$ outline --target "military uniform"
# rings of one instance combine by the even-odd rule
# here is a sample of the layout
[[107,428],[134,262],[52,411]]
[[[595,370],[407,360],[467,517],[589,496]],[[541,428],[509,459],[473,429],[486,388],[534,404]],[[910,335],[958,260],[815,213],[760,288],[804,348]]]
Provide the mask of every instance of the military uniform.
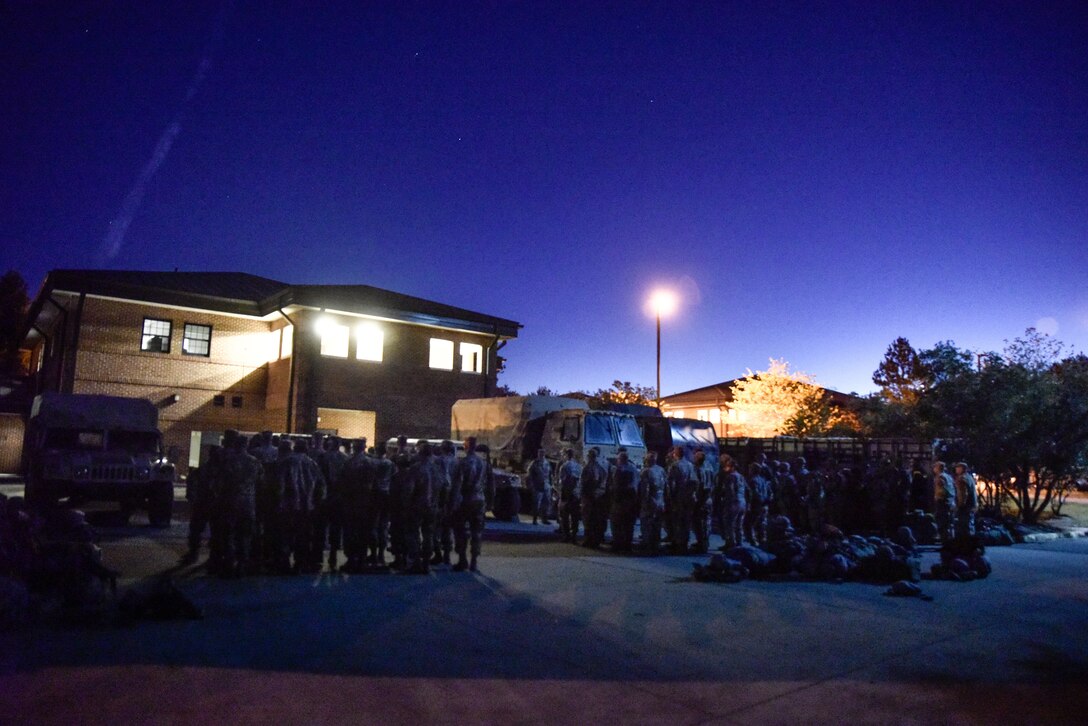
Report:
[[[204,465],[190,473],[186,483],[186,497],[190,504],[190,517],[188,537],[188,552],[184,559],[188,562],[195,562],[199,555],[201,541],[205,529],[210,528],[215,508],[215,492],[218,479],[222,449],[218,446],[210,446]],[[213,558],[219,554],[214,548],[212,540],[215,534],[209,530],[209,547],[212,551]],[[219,564],[209,561],[209,569],[213,569]]]
[[768,510],[773,498],[770,482],[763,475],[763,470],[760,468],[755,470],[748,480],[748,510],[745,519],[745,535],[750,542],[755,545],[762,545],[766,543],[768,515]]
[[385,551],[389,546],[390,515],[392,480],[397,466],[379,449],[379,456],[372,460],[373,478],[369,511],[369,519],[366,525],[369,563],[373,565],[385,565]]
[[[481,549],[487,501],[493,497],[494,487],[490,464],[475,453],[471,452],[459,461],[455,469],[451,493],[451,503],[452,521],[458,561],[454,567],[455,571],[463,571],[468,563],[471,571],[476,571],[478,559]],[[466,559],[466,551],[471,545],[471,565]]]
[[532,499],[532,512],[534,525],[540,520],[547,525],[550,521],[550,494],[552,470],[551,463],[544,459],[534,459],[529,465],[527,472],[527,483]]
[[613,550],[619,552],[631,552],[633,543],[633,532],[639,509],[638,492],[638,469],[629,461],[622,464],[618,463],[611,468],[609,479],[610,511]]
[[656,464],[644,467],[640,475],[639,492],[641,543],[643,549],[650,554],[657,554],[660,546],[661,529],[665,510],[664,494],[666,481],[666,474],[664,468]]
[[727,549],[744,544],[744,523],[747,510],[747,484],[743,476],[733,468],[722,466],[719,470],[716,485],[722,501],[723,520],[720,525],[721,532]]
[[670,548],[676,554],[685,554],[690,540],[696,489],[699,485],[699,477],[692,462],[682,457],[669,467],[666,483],[666,496],[669,509],[670,529]]
[[692,513],[692,527],[695,538],[695,553],[704,554],[708,552],[711,529],[711,516],[714,485],[714,473],[710,466],[705,461],[696,465],[697,483],[694,493],[694,499]]
[[594,548],[599,547],[604,539],[608,516],[607,497],[608,471],[595,459],[590,458],[582,469],[579,486],[581,493],[581,510],[584,520],[585,536],[583,542],[584,546]]
[[315,533],[315,547],[318,553],[319,561],[327,540],[329,549],[328,564],[330,571],[336,571],[338,552],[343,548],[343,504],[342,495],[343,473],[349,458],[337,445],[325,451],[319,462],[323,477],[326,483],[326,495],[321,507]]
[[408,568],[413,572],[424,573],[428,571],[434,544],[434,527],[441,474],[428,453],[410,466],[408,478],[410,492],[407,498],[406,520],[408,524],[406,548]]
[[254,564],[252,549],[256,516],[256,498],[263,479],[263,467],[256,457],[248,454],[240,445],[224,452],[222,465],[223,487],[221,500],[227,519],[228,535],[225,542],[224,569],[229,574],[242,574],[250,570]]
[[960,536],[972,536],[975,532],[975,519],[978,508],[978,501],[977,484],[973,475],[965,468],[963,474],[957,474],[955,478],[956,498],[956,533]]
[[577,536],[580,518],[580,500],[581,496],[580,485],[582,466],[574,459],[569,459],[559,469],[559,492],[558,501],[560,535],[565,541],[574,542]]
[[943,542],[949,542],[956,536],[954,518],[957,509],[956,488],[953,477],[943,470],[935,473],[934,484],[935,516],[940,534]]
[[358,447],[343,469],[340,492],[344,546],[344,551],[347,559],[345,569],[350,572],[358,572],[365,566],[368,553],[368,529],[370,518],[371,493],[373,482],[373,469],[370,458]]
[[439,477],[436,507],[436,514],[432,564],[450,564],[450,557],[453,547],[453,533],[450,506],[453,476],[457,461],[455,453],[450,452],[433,457],[433,464],[436,468]]

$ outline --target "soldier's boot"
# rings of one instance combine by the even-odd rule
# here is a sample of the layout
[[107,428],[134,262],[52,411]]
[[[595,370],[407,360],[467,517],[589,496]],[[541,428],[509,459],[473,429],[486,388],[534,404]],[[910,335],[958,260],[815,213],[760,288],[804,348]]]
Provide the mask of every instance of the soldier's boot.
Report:
[[328,561],[328,567],[330,572],[337,572],[338,550],[334,549],[331,549],[329,554]]
[[478,558],[475,554],[471,556],[471,561],[468,569],[472,572],[478,572]]
[[457,572],[464,572],[467,568],[466,559],[464,554],[458,553],[458,560],[456,564],[452,567],[452,571]]

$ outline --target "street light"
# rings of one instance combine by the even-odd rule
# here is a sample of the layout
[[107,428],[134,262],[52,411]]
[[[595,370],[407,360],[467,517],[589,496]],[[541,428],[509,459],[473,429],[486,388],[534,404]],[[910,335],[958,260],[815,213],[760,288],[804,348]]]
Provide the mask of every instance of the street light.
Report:
[[667,316],[674,312],[678,304],[677,296],[671,291],[660,289],[653,292],[650,298],[649,304],[654,313],[656,321],[656,375],[657,406],[660,410],[661,390],[661,319],[663,315]]

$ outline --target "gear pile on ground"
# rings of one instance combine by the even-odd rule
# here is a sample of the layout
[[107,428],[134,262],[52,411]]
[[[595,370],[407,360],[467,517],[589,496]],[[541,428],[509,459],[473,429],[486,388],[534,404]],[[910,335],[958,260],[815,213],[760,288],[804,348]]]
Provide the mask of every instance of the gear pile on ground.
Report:
[[99,617],[106,612],[116,595],[116,580],[119,573],[102,566],[101,551],[97,546],[97,534],[80,511],[58,509],[39,512],[27,508],[22,498],[0,496],[0,629],[17,627],[36,619],[69,618],[82,620]]
[[966,582],[987,577],[992,571],[992,564],[986,556],[982,537],[976,535],[967,537],[957,538],[943,545],[940,551],[940,562],[933,565],[925,578]]
[[875,537],[846,536],[835,527],[825,526],[818,535],[797,535],[788,518],[779,515],[769,524],[767,544],[762,548],[746,545],[730,548],[721,556],[712,557],[708,565],[695,564],[693,577],[700,581],[735,582],[748,577],[755,579],[773,579],[788,578],[838,582],[850,580],[883,584],[890,584],[901,580],[916,581],[920,579],[920,559],[915,551],[913,537],[909,529],[901,528],[894,540]]

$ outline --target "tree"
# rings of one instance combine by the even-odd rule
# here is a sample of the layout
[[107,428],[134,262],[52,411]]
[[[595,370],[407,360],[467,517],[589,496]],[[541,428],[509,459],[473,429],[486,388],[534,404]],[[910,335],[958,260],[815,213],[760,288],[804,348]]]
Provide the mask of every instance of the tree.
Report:
[[18,352],[29,302],[26,283],[20,274],[15,270],[9,270],[0,277],[0,364],[6,373],[17,373],[20,367]]
[[558,395],[556,391],[546,386],[540,386],[530,395],[547,396],[554,396]]
[[617,379],[613,381],[612,386],[607,389],[600,389],[589,396],[604,404],[614,403],[621,404],[630,404],[653,405],[656,397],[656,388],[634,384],[629,381],[622,381]]
[[919,355],[906,338],[900,337],[890,344],[880,365],[871,378],[875,384],[881,387],[881,394],[888,401],[907,406],[915,404],[924,389],[928,378],[928,372]]
[[1083,356],[1052,360],[1064,348],[1040,340],[1037,332],[1029,328],[1024,337],[1009,342],[1003,354],[990,353],[979,359],[986,362],[978,367],[961,364],[975,358],[970,351],[960,350],[948,341],[930,358],[945,363],[920,401],[918,412],[927,431],[946,441],[946,454],[972,463],[982,479],[996,486],[998,502],[1006,501],[1014,505],[1023,521],[1034,522],[1088,469],[1088,363]]
[[732,399],[729,405],[735,412],[740,425],[735,427],[738,434],[755,437],[768,437],[778,435],[807,436],[825,434],[837,429],[853,429],[858,425],[856,417],[842,412],[832,404],[826,390],[816,385],[813,377],[802,372],[789,370],[788,362],[771,358],[769,370],[753,373],[750,369],[745,377],[734,382],[731,389]]

